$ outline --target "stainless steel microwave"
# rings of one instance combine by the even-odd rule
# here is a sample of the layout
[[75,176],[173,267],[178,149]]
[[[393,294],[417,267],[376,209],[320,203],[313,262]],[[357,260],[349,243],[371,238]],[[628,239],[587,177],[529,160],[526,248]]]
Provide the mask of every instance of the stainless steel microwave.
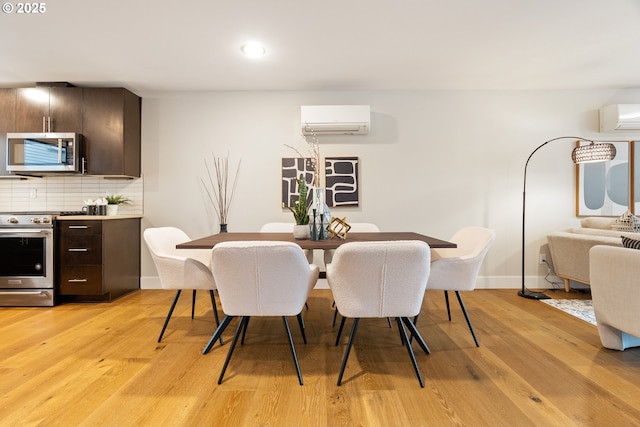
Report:
[[82,135],[75,133],[7,133],[6,156],[6,171],[19,174],[57,173],[63,172],[72,173],[84,173],[82,142]]

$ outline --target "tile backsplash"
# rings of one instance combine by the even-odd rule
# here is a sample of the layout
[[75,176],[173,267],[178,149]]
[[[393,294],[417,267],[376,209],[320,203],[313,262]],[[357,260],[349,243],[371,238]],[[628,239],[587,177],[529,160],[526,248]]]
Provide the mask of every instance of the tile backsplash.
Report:
[[84,200],[102,197],[108,194],[121,194],[132,200],[132,205],[120,205],[119,214],[143,214],[143,178],[129,179],[106,179],[99,177],[60,176],[62,177],[51,177],[20,179],[0,179],[0,212],[55,211],[77,211],[82,208]]

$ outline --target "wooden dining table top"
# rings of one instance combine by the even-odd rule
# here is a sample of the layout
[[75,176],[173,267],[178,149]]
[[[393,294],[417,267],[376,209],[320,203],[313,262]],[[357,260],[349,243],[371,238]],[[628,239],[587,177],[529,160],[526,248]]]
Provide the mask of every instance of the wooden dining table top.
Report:
[[307,249],[311,250],[318,249],[335,249],[342,244],[349,242],[399,241],[400,240],[417,240],[426,242],[432,248],[457,248],[456,244],[451,242],[413,232],[352,232],[348,233],[345,239],[335,237],[323,240],[295,239],[292,232],[275,233],[265,232],[227,232],[215,234],[176,245],[176,249],[212,249],[217,243],[232,241],[283,241],[296,243],[303,249]]

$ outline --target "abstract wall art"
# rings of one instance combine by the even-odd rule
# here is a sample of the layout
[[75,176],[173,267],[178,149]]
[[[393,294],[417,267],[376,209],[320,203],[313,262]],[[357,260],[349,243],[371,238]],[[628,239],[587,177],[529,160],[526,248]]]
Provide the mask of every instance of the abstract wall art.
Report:
[[[632,208],[632,202],[629,198],[631,178],[630,151],[631,144],[627,142],[612,142],[616,148],[616,159],[606,162],[578,164],[576,168],[577,179],[576,192],[576,215],[581,216],[619,216],[628,210]],[[588,144],[586,141],[579,144]]]
[[325,198],[326,202],[329,207],[357,207],[359,204],[359,192],[358,173],[359,161],[358,157],[327,157],[325,160]]
[[282,158],[282,178],[281,182],[282,190],[282,206],[291,206],[299,197],[299,189],[297,183],[297,179],[303,176],[308,185],[313,181],[314,172],[313,159],[311,158]]

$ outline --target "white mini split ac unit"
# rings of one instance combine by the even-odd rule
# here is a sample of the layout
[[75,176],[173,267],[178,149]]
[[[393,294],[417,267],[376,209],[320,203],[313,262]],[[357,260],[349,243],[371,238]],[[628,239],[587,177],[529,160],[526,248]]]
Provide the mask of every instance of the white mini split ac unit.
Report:
[[640,104],[613,104],[601,108],[599,113],[600,117],[600,132],[640,130]]
[[322,105],[318,106],[301,106],[301,126],[303,135],[358,134],[368,134],[370,126],[370,105]]

